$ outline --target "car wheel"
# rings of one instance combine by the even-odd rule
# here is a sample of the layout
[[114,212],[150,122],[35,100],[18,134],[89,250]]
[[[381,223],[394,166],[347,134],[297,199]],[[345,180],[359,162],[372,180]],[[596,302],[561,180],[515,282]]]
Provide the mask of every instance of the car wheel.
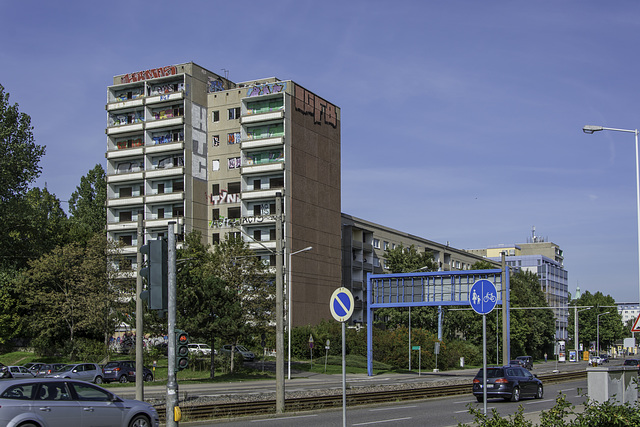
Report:
[[39,427],[35,424],[31,423],[27,423],[25,424],[21,424],[20,427]]
[[537,392],[535,396],[535,398],[540,399],[544,398],[543,397],[543,387],[542,385],[538,385]]
[[128,426],[129,427],[151,427],[151,424],[146,416],[142,415],[136,415],[130,422]]
[[97,376],[94,381],[96,385],[97,384],[102,384],[103,382],[103,380],[101,376]]
[[514,402],[518,402],[520,399],[520,390],[518,387],[514,387],[510,400],[510,401]]
[[483,396],[476,396],[477,402],[482,403],[483,401]]
[[126,375],[122,375],[119,379],[119,382],[122,383],[128,383],[128,379]]
[[149,382],[153,381],[153,375],[151,374],[147,374],[144,378],[145,381]]

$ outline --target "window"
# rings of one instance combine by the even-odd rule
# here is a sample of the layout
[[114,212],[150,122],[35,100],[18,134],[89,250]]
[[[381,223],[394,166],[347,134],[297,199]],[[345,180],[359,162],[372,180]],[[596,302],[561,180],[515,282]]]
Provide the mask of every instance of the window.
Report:
[[0,396],[1,399],[6,399],[31,400],[34,392],[38,385],[37,383],[21,383],[8,387]]
[[218,171],[220,168],[220,161],[216,159],[217,160],[212,160],[212,171]]
[[219,146],[219,135],[213,135],[212,138],[212,143],[213,147],[215,147]]
[[260,190],[261,188],[261,180],[259,179],[257,179],[253,181],[253,189],[256,190]]
[[212,122],[220,122],[219,111],[212,111]]
[[389,242],[385,241],[383,243],[383,248],[384,250],[388,250],[389,248]]
[[254,216],[258,216],[262,215],[262,211],[261,206],[260,204],[255,204],[253,207],[253,212]]
[[215,221],[219,220],[220,214],[220,210],[217,208],[213,209],[212,210],[212,220]]
[[132,236],[130,235],[126,236],[121,236],[120,235],[119,240],[123,245],[128,246],[132,246]]
[[220,243],[220,237],[219,233],[213,233],[212,236],[212,240],[213,244],[217,244]]
[[216,195],[220,194],[220,185],[218,184],[212,184],[212,195]]
[[237,240],[241,239],[241,233],[239,232],[229,232],[228,235],[229,240]]
[[240,118],[240,107],[234,107],[236,108],[232,108],[228,109],[228,119],[231,120]]
[[228,218],[231,219],[236,219],[241,217],[241,212],[240,207],[229,207],[228,210]]
[[257,241],[261,241],[261,230],[259,229],[255,230],[254,229],[253,235],[253,239]]
[[239,132],[231,132],[233,133],[228,133],[228,144],[236,144],[241,142],[241,133]]
[[274,229],[270,229],[269,232],[269,238],[271,241],[276,240],[276,230]]
[[107,402],[111,401],[111,394],[105,390],[96,388],[92,385],[84,383],[75,382],[71,384],[75,390],[78,396],[78,400],[85,401],[96,401]]
[[164,218],[164,208],[158,208],[157,211],[157,218],[159,219]]
[[119,196],[120,198],[127,197],[132,197],[132,187],[121,187],[119,190]]
[[241,158],[239,157],[228,158],[228,168],[229,170],[238,169],[241,167]]
[[157,186],[157,194],[163,194],[164,192],[165,187],[164,183],[159,183]]
[[172,184],[173,188],[173,192],[179,192],[184,191],[184,181],[181,179],[177,180],[173,180]]
[[177,205],[174,205],[172,212],[172,214],[174,218],[179,217],[184,217],[184,206],[181,204]]
[[278,177],[276,178],[271,178],[269,182],[269,188],[280,188],[284,187],[284,177]]
[[121,211],[119,214],[119,222],[127,222],[132,221],[132,212],[130,211]]
[[378,258],[374,258],[373,261],[373,266],[376,267],[380,267],[380,262]]
[[240,182],[232,182],[228,183],[228,193],[231,194],[237,194],[241,192],[241,186]]
[[373,244],[374,248],[379,249],[380,249],[380,240],[375,238],[373,240]]

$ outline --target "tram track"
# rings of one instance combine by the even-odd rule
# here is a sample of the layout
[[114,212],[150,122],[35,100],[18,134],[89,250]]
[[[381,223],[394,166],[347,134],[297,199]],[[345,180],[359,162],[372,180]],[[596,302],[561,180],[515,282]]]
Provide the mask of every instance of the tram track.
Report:
[[[359,392],[357,388],[349,390],[346,397],[346,406],[354,406],[390,402],[396,402],[468,394],[472,393],[472,383],[453,384],[416,388]],[[253,415],[276,414],[276,403],[274,399],[236,402],[196,404],[181,406],[183,421],[190,421],[221,418],[230,418]],[[285,399],[285,411],[290,413],[340,407],[342,406],[342,393],[337,394],[291,398]],[[545,384],[552,384],[586,378],[586,370],[573,372],[548,374],[537,376]],[[164,406],[157,407],[162,423],[166,415]]]

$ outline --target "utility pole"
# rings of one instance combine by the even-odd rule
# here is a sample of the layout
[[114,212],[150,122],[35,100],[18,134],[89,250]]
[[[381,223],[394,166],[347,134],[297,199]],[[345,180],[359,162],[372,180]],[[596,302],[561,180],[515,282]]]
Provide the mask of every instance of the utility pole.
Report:
[[284,314],[283,263],[282,203],[282,195],[279,191],[276,195],[276,310],[275,314],[276,318],[276,413],[280,414],[284,412],[285,400],[284,365]]
[[[168,305],[167,309],[168,313],[168,372],[167,383],[166,406],[166,427],[177,427],[178,423],[174,417],[175,412],[174,408],[178,406],[178,385],[176,375],[176,335],[175,331],[176,321],[176,241],[174,229],[176,222],[172,221],[168,223]],[[135,377],[142,377],[141,372]]]
[[143,244],[144,237],[143,232],[143,218],[139,212],[137,226],[137,256],[136,260],[137,264],[136,271],[136,296],[135,298],[136,304],[136,371],[135,392],[136,400],[144,401],[144,394],[143,355],[143,340],[144,336],[143,325],[143,305],[141,295],[143,288],[143,284],[142,277],[140,273],[143,261],[143,255],[140,250]]

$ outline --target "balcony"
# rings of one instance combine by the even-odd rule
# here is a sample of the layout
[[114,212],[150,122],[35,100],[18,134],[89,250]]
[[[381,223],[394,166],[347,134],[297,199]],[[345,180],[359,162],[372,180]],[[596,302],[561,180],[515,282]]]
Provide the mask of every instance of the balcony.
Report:
[[174,93],[163,94],[152,96],[146,98],[146,104],[152,104],[169,101],[180,100],[184,98],[184,92],[172,92]]
[[276,247],[276,242],[274,241],[265,241],[258,243],[257,243],[253,241],[249,243],[249,248],[255,251],[264,251],[268,249],[274,251],[275,253]]
[[184,141],[177,141],[179,142],[174,142],[155,145],[147,146],[146,151],[147,154],[151,154],[171,151],[184,150]]
[[136,230],[137,226],[137,221],[128,221],[126,222],[118,222],[108,223],[107,226],[107,230],[108,232],[117,231],[132,230]]
[[111,150],[107,152],[107,159],[112,160],[110,159],[115,159],[133,157],[138,157],[143,155],[143,150],[142,146],[137,148],[131,148],[123,149]]
[[143,179],[144,176],[142,171],[138,171],[134,172],[114,174],[107,175],[107,183],[125,182],[134,180],[138,181]]
[[144,123],[132,123],[134,124],[129,124],[117,126],[110,127],[106,129],[106,134],[109,135],[122,134],[132,132],[138,132],[143,131]]
[[279,137],[267,138],[242,141],[241,145],[241,149],[245,150],[246,149],[253,149],[258,148],[278,146],[282,146],[284,142],[284,137],[280,136]]
[[139,107],[143,105],[144,100],[145,99],[141,98],[136,99],[121,101],[114,102],[107,104],[105,108],[108,111],[112,111],[126,108]]
[[259,122],[269,120],[276,120],[284,118],[284,111],[275,111],[271,112],[253,115],[243,116],[241,118],[241,124],[246,124]]
[[273,188],[275,189],[259,190],[242,192],[242,200],[244,201],[248,200],[265,199],[275,199],[277,192],[281,192],[284,190],[281,188]]
[[146,203],[154,203],[171,202],[182,201],[184,198],[184,192],[177,192],[173,193],[163,193],[152,195],[146,195]]
[[248,166],[242,166],[241,171],[241,175],[254,174],[259,174],[268,173],[279,172],[284,170],[284,162],[277,162],[273,163],[260,165]]
[[184,175],[184,167],[180,167],[164,168],[146,171],[146,178],[150,179],[163,177],[180,176]]
[[141,195],[137,197],[133,197],[113,198],[109,198],[107,201],[107,207],[120,207],[136,205],[141,205],[144,203],[144,199]]
[[156,219],[149,219],[145,220],[145,224],[144,224],[146,228],[165,228],[165,230],[168,226],[168,223],[172,221],[175,222],[177,221],[177,218],[165,217],[166,218]]
[[145,122],[147,123],[146,128],[148,129],[152,129],[170,126],[183,125],[184,123],[184,116],[180,116],[176,117],[163,119],[152,120]]

